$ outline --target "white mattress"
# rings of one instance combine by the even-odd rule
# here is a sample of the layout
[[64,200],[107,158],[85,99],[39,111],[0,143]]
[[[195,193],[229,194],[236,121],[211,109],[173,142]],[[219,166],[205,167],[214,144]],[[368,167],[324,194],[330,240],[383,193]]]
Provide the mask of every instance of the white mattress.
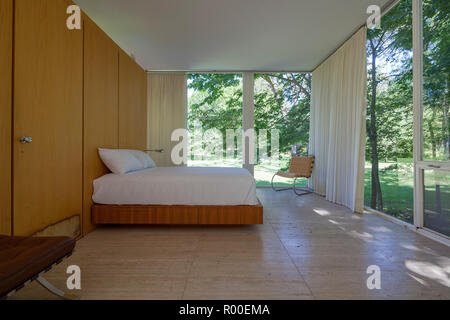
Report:
[[98,204],[125,205],[246,205],[254,205],[258,203],[256,196],[256,184],[254,178],[246,169],[240,168],[196,167],[161,167],[148,169],[121,175],[113,174],[108,174],[99,178],[94,181],[94,188],[93,201]]

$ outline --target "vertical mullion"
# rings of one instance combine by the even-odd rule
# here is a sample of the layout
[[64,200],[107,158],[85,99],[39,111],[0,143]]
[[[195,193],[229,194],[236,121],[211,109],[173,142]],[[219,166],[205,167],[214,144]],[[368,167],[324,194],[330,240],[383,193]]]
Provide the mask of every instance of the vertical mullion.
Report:
[[419,228],[423,227],[423,188],[424,184],[423,177],[423,170],[418,167],[418,162],[422,161],[423,155],[423,140],[422,129],[423,115],[422,111],[423,71],[423,23],[422,0],[413,0],[412,3],[413,18],[412,16],[413,32],[413,103],[414,125],[413,155],[414,161],[414,225]]
[[[243,131],[245,132],[250,129],[254,129],[254,72],[244,72],[243,76]],[[254,164],[250,162],[250,148],[254,146],[252,146],[244,139],[242,144],[244,161],[243,168],[247,169],[254,176]]]

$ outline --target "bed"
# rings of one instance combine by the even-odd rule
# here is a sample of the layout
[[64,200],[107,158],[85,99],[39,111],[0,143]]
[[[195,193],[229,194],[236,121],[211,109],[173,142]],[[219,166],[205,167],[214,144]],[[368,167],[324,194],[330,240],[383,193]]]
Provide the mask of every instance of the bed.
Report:
[[234,225],[263,223],[263,208],[256,196],[256,184],[254,179],[247,170],[240,168],[184,167],[155,167],[124,174],[107,174],[94,181],[94,186],[92,214],[92,224],[211,224],[230,224]]

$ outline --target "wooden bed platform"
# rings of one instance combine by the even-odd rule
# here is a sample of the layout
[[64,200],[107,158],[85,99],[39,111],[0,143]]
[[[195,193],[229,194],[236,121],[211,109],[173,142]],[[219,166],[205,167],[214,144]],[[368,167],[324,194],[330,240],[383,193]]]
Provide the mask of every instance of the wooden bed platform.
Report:
[[219,206],[211,206],[203,205],[195,206],[177,205],[173,206],[165,205],[104,205],[94,204],[92,207],[92,224],[146,224],[169,225],[240,225],[263,224],[263,207],[259,200],[257,205]]

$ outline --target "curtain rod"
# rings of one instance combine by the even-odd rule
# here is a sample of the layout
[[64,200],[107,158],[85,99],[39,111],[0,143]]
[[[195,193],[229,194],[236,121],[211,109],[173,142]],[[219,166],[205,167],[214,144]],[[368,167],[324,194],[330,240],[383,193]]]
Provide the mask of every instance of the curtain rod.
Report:
[[310,73],[313,71],[305,71],[277,70],[271,71],[263,70],[242,70],[222,71],[212,70],[208,71],[182,70],[147,70],[145,71],[149,74],[165,74],[172,73],[176,74],[179,73],[183,74],[188,73],[209,73],[228,74],[232,74],[249,72],[254,73],[265,73],[263,74],[272,73]]

